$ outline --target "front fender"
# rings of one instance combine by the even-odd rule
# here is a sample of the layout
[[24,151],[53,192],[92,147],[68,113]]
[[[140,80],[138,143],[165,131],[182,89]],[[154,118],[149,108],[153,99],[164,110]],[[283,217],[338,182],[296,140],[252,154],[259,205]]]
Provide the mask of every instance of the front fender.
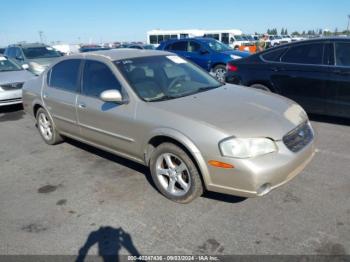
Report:
[[191,139],[182,133],[174,129],[168,128],[159,128],[154,130],[147,136],[146,143],[144,146],[145,163],[147,164],[149,160],[150,156],[147,156],[147,149],[149,145],[150,140],[155,137],[160,136],[162,136],[170,138],[177,141],[177,142],[181,144],[191,153],[195,160],[199,168],[203,178],[205,185],[209,185],[211,184],[211,180],[209,175],[209,171],[206,162],[197,146],[194,143]]

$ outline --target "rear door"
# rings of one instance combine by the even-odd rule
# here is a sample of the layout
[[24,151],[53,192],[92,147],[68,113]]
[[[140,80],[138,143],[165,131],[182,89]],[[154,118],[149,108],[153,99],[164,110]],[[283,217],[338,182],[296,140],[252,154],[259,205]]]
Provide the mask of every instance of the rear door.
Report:
[[77,99],[77,104],[78,122],[81,130],[81,134],[84,139],[102,146],[108,148],[130,155],[135,155],[136,145],[133,138],[129,136],[134,125],[134,114],[132,103],[124,104],[119,104],[112,102],[105,102],[100,99],[100,94],[104,91],[114,89],[118,90],[122,93],[126,93],[122,89],[121,85],[112,70],[110,66],[103,62],[95,60],[85,60],[82,77],[81,92]]
[[327,84],[329,68],[324,63],[325,44],[321,42],[314,42],[312,43],[299,44],[291,47],[282,55],[279,62],[272,67],[271,80],[273,84],[279,93],[297,102],[305,108],[308,112],[324,114],[326,110],[325,104],[327,96]]
[[337,41],[333,44],[334,48],[331,50],[334,50],[335,63],[330,67],[329,88],[331,92],[329,97],[329,101],[327,111],[328,114],[333,115],[345,117],[350,117],[350,42],[342,41]]
[[69,59],[61,62],[52,67],[47,75],[47,80],[43,90],[43,99],[47,109],[48,109],[52,116],[55,124],[61,132],[65,132],[74,135],[79,134],[79,129],[77,125],[76,110],[76,102],[79,84],[81,61],[80,59]]

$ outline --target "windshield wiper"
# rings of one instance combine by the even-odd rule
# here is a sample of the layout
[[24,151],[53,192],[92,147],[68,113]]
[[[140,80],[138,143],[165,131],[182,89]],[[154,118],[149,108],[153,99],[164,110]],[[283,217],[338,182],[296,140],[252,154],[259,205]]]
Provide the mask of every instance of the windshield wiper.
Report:
[[164,101],[176,98],[178,97],[168,96],[170,95],[165,95],[163,96],[158,98],[147,100],[147,102],[155,102]]

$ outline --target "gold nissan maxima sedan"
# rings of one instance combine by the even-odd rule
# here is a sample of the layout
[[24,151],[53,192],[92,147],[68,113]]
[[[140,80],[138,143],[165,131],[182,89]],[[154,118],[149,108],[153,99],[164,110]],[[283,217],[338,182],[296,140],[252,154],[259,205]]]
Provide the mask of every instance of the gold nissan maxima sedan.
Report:
[[36,79],[26,82],[23,89],[23,100],[25,111],[34,117],[39,131],[44,141],[49,144],[57,144],[65,137],[72,138],[148,166],[155,184],[163,196],[180,203],[187,203],[199,196],[206,190],[246,197],[262,196],[287,182],[301,172],[314,155],[314,132],[303,109],[296,103],[280,96],[240,86],[220,83],[207,73],[187,60],[168,52],[126,49],[94,52],[65,57],[61,58]]

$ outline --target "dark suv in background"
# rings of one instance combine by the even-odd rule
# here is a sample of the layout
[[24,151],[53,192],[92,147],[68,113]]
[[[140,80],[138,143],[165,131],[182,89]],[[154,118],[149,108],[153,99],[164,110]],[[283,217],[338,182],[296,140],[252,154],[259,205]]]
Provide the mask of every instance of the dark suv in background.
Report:
[[251,54],[248,52],[244,52],[231,49],[230,47],[214,39],[210,38],[189,38],[185,39],[179,39],[181,40],[173,39],[162,42],[157,49],[159,50],[164,50],[175,53],[195,63],[207,71],[212,73],[219,81],[223,82],[225,79],[226,69],[226,65],[229,61],[249,56]]
[[350,38],[318,38],[284,45],[258,53],[247,58],[230,62],[227,67],[228,71],[226,77],[226,81],[230,83],[239,84],[277,93],[292,99],[302,105],[308,112],[313,113],[344,117],[350,118]]
[[62,55],[53,48],[44,44],[33,43],[35,44],[21,44],[11,45],[6,48],[4,55],[7,57],[13,59],[17,63],[22,66],[24,65],[24,68],[28,68],[28,70],[37,75],[41,74],[47,67],[59,57]]

